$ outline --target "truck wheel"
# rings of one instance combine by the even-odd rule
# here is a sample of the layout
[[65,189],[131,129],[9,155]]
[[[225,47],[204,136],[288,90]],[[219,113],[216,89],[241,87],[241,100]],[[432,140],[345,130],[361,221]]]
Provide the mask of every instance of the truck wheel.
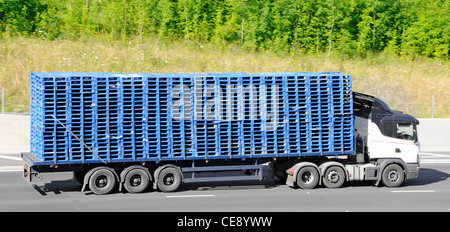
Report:
[[124,179],[124,186],[126,190],[130,193],[140,193],[146,190],[149,185],[150,181],[150,179],[147,173],[143,170],[139,168],[134,168],[127,173]]
[[345,172],[340,167],[336,166],[332,166],[328,168],[324,174],[323,179],[323,184],[328,188],[338,188],[342,186],[345,181]]
[[308,166],[300,169],[297,174],[297,184],[300,188],[305,189],[311,189],[315,187],[318,184],[319,180],[319,172],[313,167]]
[[403,169],[398,165],[396,164],[389,164],[384,170],[382,174],[382,181],[386,187],[399,187],[403,183],[405,176]]
[[109,170],[103,168],[95,171],[91,176],[89,180],[89,187],[95,194],[100,195],[106,194],[110,193],[115,186],[116,182],[116,180],[114,174]]
[[171,167],[167,167],[160,172],[158,178],[158,187],[161,191],[166,192],[172,192],[177,190],[181,184],[182,180],[182,173],[181,173],[175,168]]

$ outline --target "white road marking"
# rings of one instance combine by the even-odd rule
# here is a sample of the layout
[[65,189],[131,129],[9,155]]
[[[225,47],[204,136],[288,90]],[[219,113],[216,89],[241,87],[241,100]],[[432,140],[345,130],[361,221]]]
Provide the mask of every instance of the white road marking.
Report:
[[437,192],[434,190],[395,190],[390,192],[397,193],[424,193]]
[[450,155],[443,154],[427,153],[421,153],[421,163],[435,164],[438,163],[450,163]]
[[450,159],[421,159],[420,163],[436,164],[441,163],[450,163]]
[[429,153],[421,153],[421,155],[427,156],[442,157],[446,157],[450,158],[450,155],[441,154]]
[[18,157],[4,155],[0,155],[0,158],[3,159],[8,159],[13,160],[22,161],[22,158]]
[[168,196],[165,197],[169,198],[186,198],[201,197],[213,197],[216,195],[212,195],[213,194],[209,195],[180,195]]
[[0,167],[0,172],[13,172],[22,171],[23,166],[2,166],[4,167]]

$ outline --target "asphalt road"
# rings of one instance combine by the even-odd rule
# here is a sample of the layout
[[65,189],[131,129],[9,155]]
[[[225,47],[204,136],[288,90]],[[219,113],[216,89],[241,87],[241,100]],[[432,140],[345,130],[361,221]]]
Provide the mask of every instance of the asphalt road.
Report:
[[329,189],[322,187],[310,190],[293,189],[274,179],[267,179],[263,181],[227,182],[219,184],[210,183],[194,184],[185,184],[179,191],[172,193],[164,193],[152,190],[141,194],[132,194],[117,191],[111,194],[99,196],[87,191],[82,194],[80,184],[72,183],[72,173],[45,173],[42,180],[35,182],[37,190],[22,179],[20,170],[21,166],[20,158],[15,154],[0,154],[0,211],[159,211],[278,211],[335,211],[339,212],[370,211],[433,211],[450,212],[450,152],[435,152],[422,154],[422,162],[419,178],[407,181],[399,188],[376,187],[368,183],[348,183],[339,189]]

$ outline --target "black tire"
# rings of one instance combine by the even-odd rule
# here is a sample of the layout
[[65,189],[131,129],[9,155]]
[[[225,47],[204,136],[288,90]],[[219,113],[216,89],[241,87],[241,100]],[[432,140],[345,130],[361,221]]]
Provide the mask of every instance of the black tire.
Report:
[[382,177],[382,181],[385,186],[390,187],[398,187],[403,184],[405,178],[405,174],[403,168],[397,164],[390,164],[383,170]]
[[91,191],[98,195],[102,195],[107,194],[111,192],[115,186],[117,181],[116,180],[115,176],[110,170],[102,168],[97,170],[90,176],[89,181],[89,187]]
[[182,173],[177,169],[173,167],[167,167],[160,172],[158,178],[158,184],[157,184],[159,189],[164,192],[172,192],[177,190],[181,184],[182,180]]
[[315,187],[318,184],[320,176],[319,173],[316,168],[309,166],[300,169],[297,174],[297,184],[300,188],[305,189],[311,189]]
[[346,176],[344,171],[341,167],[337,166],[332,166],[328,168],[327,169],[324,174],[323,179],[323,184],[328,188],[340,188],[343,184],[345,181]]
[[149,185],[150,181],[150,178],[147,173],[143,170],[139,168],[134,168],[127,173],[124,179],[124,186],[126,190],[130,193],[140,193],[146,190]]

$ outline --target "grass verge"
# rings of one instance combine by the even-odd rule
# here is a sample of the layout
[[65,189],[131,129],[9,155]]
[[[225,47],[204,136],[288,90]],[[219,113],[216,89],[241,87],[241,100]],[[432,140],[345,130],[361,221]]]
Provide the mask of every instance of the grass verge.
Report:
[[160,72],[164,73],[203,72],[253,72],[308,71],[339,71],[353,76],[353,90],[382,98],[394,109],[405,111],[417,117],[431,117],[431,95],[435,97],[435,117],[450,117],[450,78],[449,61],[424,58],[412,60],[402,57],[379,54],[364,58],[344,59],[326,54],[310,55],[299,52],[274,53],[268,50],[258,51],[248,51],[235,45],[219,45],[185,41],[162,41],[157,38],[137,38],[130,40],[112,40],[104,37],[75,40],[47,40],[32,38],[3,36],[0,40],[0,88],[4,87],[6,91],[5,112],[29,112],[29,72],[34,71],[106,72]]

